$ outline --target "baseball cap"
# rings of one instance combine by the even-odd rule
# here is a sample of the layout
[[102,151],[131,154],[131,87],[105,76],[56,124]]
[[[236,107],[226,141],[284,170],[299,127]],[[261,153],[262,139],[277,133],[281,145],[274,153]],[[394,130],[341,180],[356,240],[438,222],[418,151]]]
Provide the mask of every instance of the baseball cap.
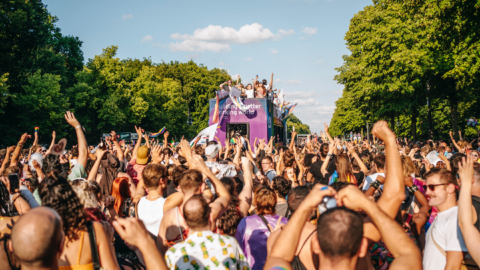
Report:
[[147,164],[148,161],[149,149],[146,145],[144,145],[140,147],[139,148],[137,151],[137,156],[136,163],[140,165],[144,165]]
[[207,146],[205,150],[205,156],[208,158],[215,158],[218,154],[220,150],[220,146],[218,145],[213,144],[208,146]]

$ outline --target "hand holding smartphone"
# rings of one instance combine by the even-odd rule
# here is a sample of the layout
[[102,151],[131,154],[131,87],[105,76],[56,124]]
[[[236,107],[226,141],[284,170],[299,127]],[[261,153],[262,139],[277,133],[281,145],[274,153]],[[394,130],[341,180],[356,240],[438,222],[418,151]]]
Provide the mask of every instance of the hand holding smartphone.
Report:
[[8,178],[10,183],[10,193],[13,193],[11,194],[18,192],[19,188],[19,177],[17,173],[12,173],[14,174],[9,174]]

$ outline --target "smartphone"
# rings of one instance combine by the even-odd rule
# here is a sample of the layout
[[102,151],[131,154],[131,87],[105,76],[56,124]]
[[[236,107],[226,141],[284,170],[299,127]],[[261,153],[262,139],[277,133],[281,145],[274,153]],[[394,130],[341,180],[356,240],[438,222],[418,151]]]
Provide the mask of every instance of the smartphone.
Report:
[[8,178],[9,178],[10,185],[10,189],[11,193],[12,193],[16,192],[14,191],[19,189],[19,178],[17,173],[12,173],[14,174],[9,174]]

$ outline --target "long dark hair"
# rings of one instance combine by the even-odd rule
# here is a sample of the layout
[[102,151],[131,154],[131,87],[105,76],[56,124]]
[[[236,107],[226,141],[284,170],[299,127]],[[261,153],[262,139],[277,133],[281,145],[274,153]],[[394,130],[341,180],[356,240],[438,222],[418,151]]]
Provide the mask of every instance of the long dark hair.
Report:
[[84,208],[79,199],[67,180],[63,177],[59,175],[57,171],[53,171],[41,182],[39,189],[39,193],[43,206],[49,207],[53,209],[59,214],[62,219],[64,232],[70,241],[77,240],[79,237],[79,230],[85,230],[86,215],[83,209]]
[[234,195],[235,191],[235,180],[230,177],[224,177],[220,180],[230,194],[232,199],[230,201],[224,214],[219,218],[218,223],[218,228],[226,235],[235,236],[238,225],[242,218],[242,217],[238,209],[239,202],[238,197]]

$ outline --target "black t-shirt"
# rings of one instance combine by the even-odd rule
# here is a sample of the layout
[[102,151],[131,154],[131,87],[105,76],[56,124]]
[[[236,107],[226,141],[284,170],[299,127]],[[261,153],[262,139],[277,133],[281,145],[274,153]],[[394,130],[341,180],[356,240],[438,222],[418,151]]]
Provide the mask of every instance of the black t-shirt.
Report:
[[[328,178],[324,178],[321,172],[321,168],[323,164],[323,160],[318,159],[317,161],[313,163],[310,167],[309,172],[313,175],[315,184],[318,183],[326,185],[328,185]],[[327,170],[328,174],[333,174],[336,169],[335,163],[333,157],[331,157],[327,166]]]

